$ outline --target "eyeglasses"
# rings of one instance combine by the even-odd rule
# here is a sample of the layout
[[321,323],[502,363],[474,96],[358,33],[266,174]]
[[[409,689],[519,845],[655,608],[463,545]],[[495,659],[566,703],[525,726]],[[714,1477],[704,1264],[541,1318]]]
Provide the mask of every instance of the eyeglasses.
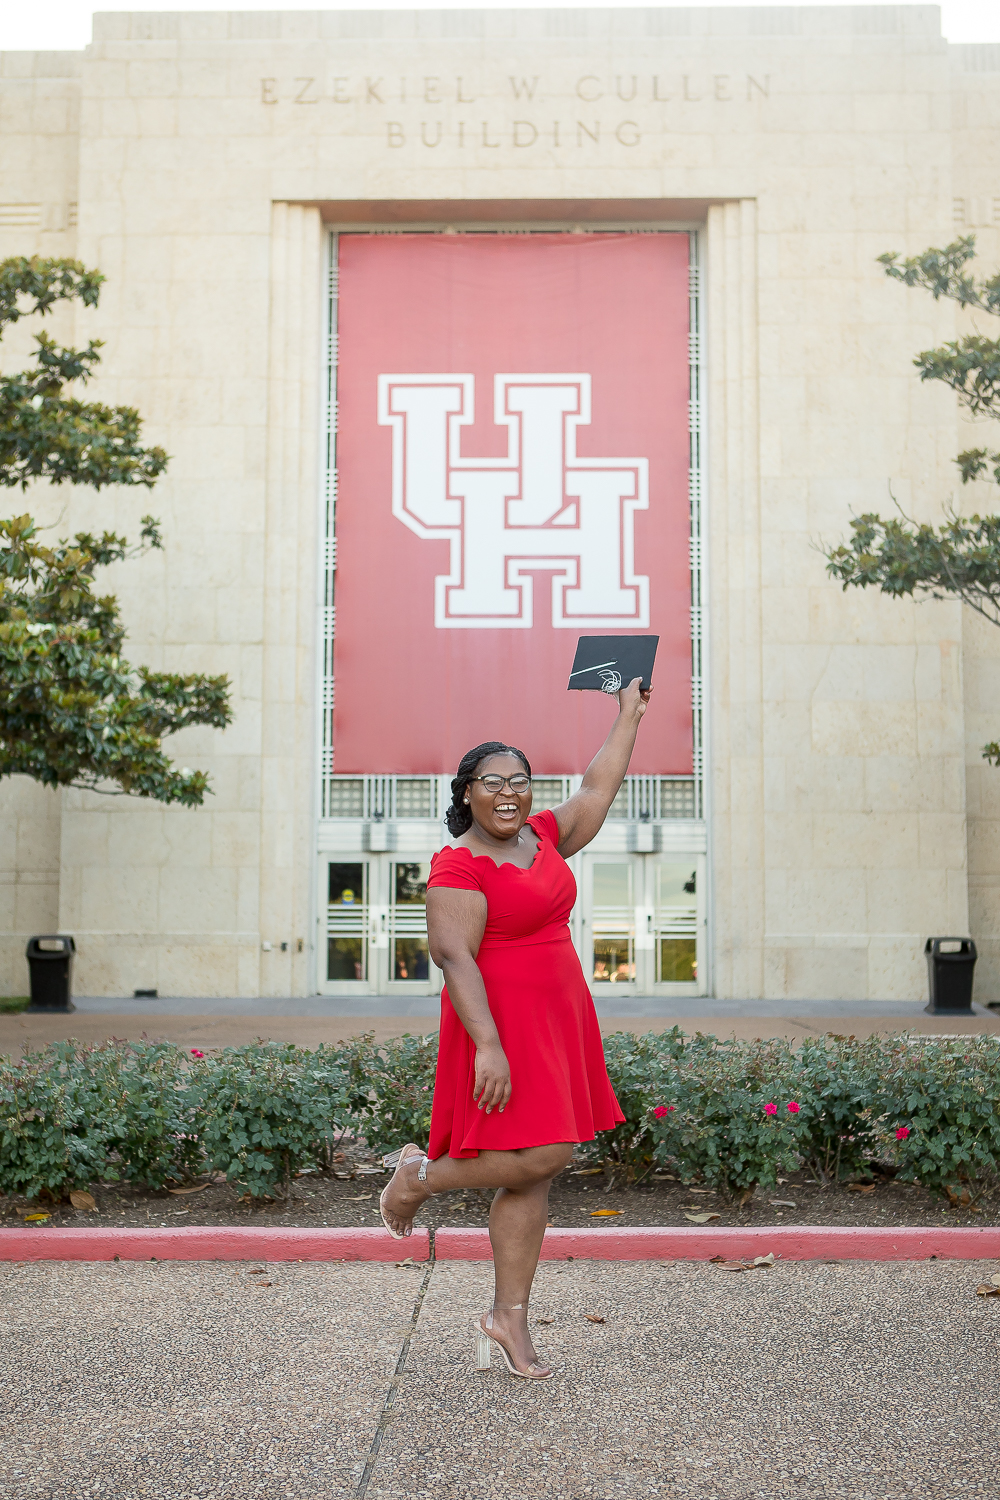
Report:
[[506,784],[512,793],[522,795],[529,791],[531,787],[531,779],[528,775],[521,773],[508,778],[493,773],[469,778],[472,781],[481,781],[486,791],[492,794],[499,792]]

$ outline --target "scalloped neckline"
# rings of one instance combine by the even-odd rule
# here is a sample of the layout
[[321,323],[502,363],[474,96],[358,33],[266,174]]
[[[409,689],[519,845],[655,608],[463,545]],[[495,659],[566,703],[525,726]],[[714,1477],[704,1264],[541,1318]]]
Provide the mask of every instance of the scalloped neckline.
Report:
[[[522,873],[529,873],[536,866],[543,852],[545,841],[537,830],[531,828],[537,840],[537,847],[531,864],[527,867],[518,866],[513,861],[497,862],[489,854],[476,855],[465,845],[444,846],[453,852],[464,851],[474,860],[486,859],[498,870],[507,867],[517,870]],[[439,853],[445,852],[442,848]],[[523,826],[531,826],[527,824]]]

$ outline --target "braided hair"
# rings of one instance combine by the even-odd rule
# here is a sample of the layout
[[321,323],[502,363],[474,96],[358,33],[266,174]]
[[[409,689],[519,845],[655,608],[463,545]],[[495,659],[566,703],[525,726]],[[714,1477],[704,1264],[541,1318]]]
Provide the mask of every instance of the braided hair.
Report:
[[452,794],[452,804],[446,812],[445,821],[452,836],[457,836],[467,831],[472,825],[471,809],[464,802],[465,792],[481,761],[493,755],[508,754],[516,756],[522,763],[527,774],[531,777],[531,767],[525,754],[518,748],[494,741],[478,745],[463,756],[459,764],[457,775],[451,782]]

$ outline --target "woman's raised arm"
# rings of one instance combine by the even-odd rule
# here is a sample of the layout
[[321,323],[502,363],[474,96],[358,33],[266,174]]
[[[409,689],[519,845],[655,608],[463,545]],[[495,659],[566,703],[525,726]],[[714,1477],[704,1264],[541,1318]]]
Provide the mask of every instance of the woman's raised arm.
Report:
[[580,789],[564,803],[554,809],[559,831],[559,851],[565,858],[585,847],[600,829],[625,777],[634,745],[639,722],[646,709],[652,689],[640,690],[641,678],[636,678],[619,692],[619,714],[605,742],[586,771]]
[[496,1107],[502,1112],[511,1095],[510,1069],[488,1002],[484,983],[476,959],[485,929],[487,914],[487,900],[480,892],[437,886],[427,890],[426,905],[429,951],[434,963],[443,970],[449,999],[476,1048],[473,1100],[489,1114]]

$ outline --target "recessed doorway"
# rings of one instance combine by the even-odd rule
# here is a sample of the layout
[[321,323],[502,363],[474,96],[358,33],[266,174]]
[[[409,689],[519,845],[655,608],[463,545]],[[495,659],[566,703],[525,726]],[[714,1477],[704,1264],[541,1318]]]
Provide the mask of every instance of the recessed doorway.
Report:
[[430,870],[430,853],[424,857],[369,853],[334,855],[323,859],[320,870],[321,889],[325,892],[325,940],[321,945],[319,993],[350,995],[430,994],[439,992],[444,979],[429,956],[426,923],[426,888]]
[[673,993],[695,995],[705,993],[705,915],[704,910],[705,858],[703,854],[672,852],[668,854],[589,853],[583,857],[581,943],[584,971],[594,995]]

